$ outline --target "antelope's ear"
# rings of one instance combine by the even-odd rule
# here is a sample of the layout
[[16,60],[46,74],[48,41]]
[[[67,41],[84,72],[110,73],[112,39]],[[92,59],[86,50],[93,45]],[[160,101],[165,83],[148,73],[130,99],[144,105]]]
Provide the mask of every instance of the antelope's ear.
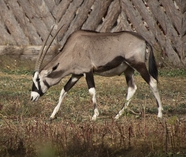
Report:
[[57,69],[59,65],[59,63],[58,63],[50,69],[45,71],[45,75],[47,76]]

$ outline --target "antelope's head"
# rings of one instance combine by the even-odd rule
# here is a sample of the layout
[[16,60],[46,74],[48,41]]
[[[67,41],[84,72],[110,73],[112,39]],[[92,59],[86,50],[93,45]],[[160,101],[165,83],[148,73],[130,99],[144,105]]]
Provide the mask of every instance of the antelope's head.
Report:
[[51,68],[51,70],[42,70],[39,72],[40,71],[35,71],[33,75],[33,81],[31,95],[31,100],[33,101],[37,101],[39,98],[40,97],[49,89],[51,85],[50,86],[50,81],[48,82],[47,80],[49,76],[52,72],[56,70],[59,64],[59,62],[57,65]]
[[41,70],[41,66],[43,62],[44,58],[52,43],[55,38],[61,29],[62,27],[59,29],[53,37],[51,41],[47,47],[45,49],[46,44],[51,33],[54,27],[55,26],[53,26],[41,49],[40,50],[39,55],[36,62],[35,66],[35,70],[33,76],[33,81],[31,93],[31,101],[36,101],[49,89],[50,85],[47,81],[47,77],[55,70],[56,70],[59,64],[58,62],[54,67],[51,67],[51,69],[47,70]]

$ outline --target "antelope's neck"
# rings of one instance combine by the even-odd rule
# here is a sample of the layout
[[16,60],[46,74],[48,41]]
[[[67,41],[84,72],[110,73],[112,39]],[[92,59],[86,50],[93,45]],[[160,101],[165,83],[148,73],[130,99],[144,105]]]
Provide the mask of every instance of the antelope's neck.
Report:
[[64,77],[69,75],[72,74],[71,57],[67,57],[63,56],[64,57],[57,56],[43,69],[48,71],[50,70],[54,67],[59,63],[58,67],[53,72],[47,76],[46,80],[50,86],[52,86],[60,82]]

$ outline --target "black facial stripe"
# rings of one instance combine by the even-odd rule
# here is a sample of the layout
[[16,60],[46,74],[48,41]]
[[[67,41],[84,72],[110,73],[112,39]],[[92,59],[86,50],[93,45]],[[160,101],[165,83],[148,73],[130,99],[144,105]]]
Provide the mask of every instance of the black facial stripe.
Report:
[[43,82],[46,87],[47,85],[47,88],[50,88],[50,86],[46,80],[43,81]]
[[41,89],[41,85],[39,80],[38,82],[38,88],[39,88],[38,92],[40,95],[41,96],[44,94]]
[[38,85],[39,91],[36,87],[34,82],[32,86],[32,91],[39,93],[41,97],[43,94],[44,94],[41,89],[40,81],[39,83],[38,81]]

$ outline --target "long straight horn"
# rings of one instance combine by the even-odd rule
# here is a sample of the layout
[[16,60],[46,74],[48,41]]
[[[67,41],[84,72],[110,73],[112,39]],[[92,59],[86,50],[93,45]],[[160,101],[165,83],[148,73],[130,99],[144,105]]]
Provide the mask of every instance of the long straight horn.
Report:
[[59,32],[63,27],[65,25],[62,25],[55,34],[47,47],[44,53],[43,50],[44,50],[44,46],[45,46],[48,39],[54,27],[54,25],[52,28],[46,40],[45,41],[45,42],[41,50],[42,52],[39,56],[38,58],[39,62],[38,60],[38,67],[40,67],[36,69],[35,67],[35,71],[38,70],[38,72],[40,68],[45,56],[51,45],[55,38]]
[[47,42],[52,31],[54,27],[54,25],[53,25],[46,39],[45,39],[44,43],[41,48],[39,52],[39,55],[36,62],[35,67],[35,71],[39,71],[42,63],[42,60],[45,59],[40,56],[43,56],[44,50],[44,48]]
[[[62,29],[64,25],[62,25],[57,31],[53,37],[51,41],[47,47],[46,50],[46,52],[48,51],[51,45],[55,38],[58,34],[61,29]],[[45,56],[46,53],[44,55]]]

